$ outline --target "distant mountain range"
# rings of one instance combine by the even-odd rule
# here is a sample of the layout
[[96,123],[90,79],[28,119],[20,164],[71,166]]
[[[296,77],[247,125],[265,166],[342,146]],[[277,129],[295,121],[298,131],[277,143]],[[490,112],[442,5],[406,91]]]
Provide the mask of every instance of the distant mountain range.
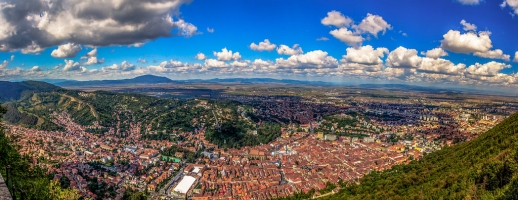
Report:
[[139,76],[135,78],[130,79],[112,80],[99,80],[83,81],[67,80],[69,81],[56,82],[55,85],[63,87],[70,87],[93,86],[98,86],[117,85],[140,84],[155,84],[172,83],[176,82],[168,78],[151,75],[142,75],[144,76]]
[[177,80],[172,80],[166,77],[151,75],[143,75],[131,79],[109,80],[100,80],[82,81],[58,79],[44,79],[39,81],[50,83],[64,88],[85,87],[102,87],[120,85],[135,85],[158,84],[188,84],[192,83],[207,84],[224,83],[247,84],[266,84],[270,83],[294,85],[328,86],[346,86],[355,88],[374,89],[401,90],[408,90],[422,92],[438,93],[449,92],[462,93],[467,92],[481,94],[515,95],[514,91],[500,90],[491,90],[476,88],[464,88],[456,86],[451,87],[429,86],[425,86],[401,84],[353,84],[318,81],[307,81],[284,79],[262,78],[226,78],[222,79],[218,78],[205,80],[203,79]]
[[280,83],[285,84],[328,85],[336,85],[333,83],[318,81],[305,81],[282,79],[283,80],[268,78],[236,78],[220,79],[218,78],[206,80],[199,79],[183,80],[172,80],[168,78],[159,76],[149,75],[143,75],[131,79],[111,80],[101,80],[81,81],[71,80],[55,79],[51,79],[39,80],[41,81],[54,84],[58,86],[65,87],[99,86],[119,85],[138,84],[161,84],[174,83],[178,84],[189,83],[240,83],[244,84],[263,83]]

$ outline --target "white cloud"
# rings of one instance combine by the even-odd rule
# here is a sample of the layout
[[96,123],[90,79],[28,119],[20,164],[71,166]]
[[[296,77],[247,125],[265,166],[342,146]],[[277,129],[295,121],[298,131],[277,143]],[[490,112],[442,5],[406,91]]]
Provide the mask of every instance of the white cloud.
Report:
[[136,69],[135,65],[132,64],[126,61],[123,61],[120,65],[116,64],[110,65],[112,66],[102,68],[103,71],[131,71]]
[[253,43],[249,46],[252,50],[259,51],[271,51],[275,49],[276,47],[276,45],[275,44],[271,44],[269,40],[267,39],[263,40],[265,41],[259,43],[259,45]]
[[214,56],[216,56],[219,61],[240,60],[238,59],[241,59],[241,54],[240,56],[239,52],[235,52],[234,55],[230,49],[230,51],[223,47],[222,52],[214,52]]
[[207,32],[212,33],[214,33],[214,28],[211,28],[207,27]]
[[199,52],[195,57],[195,59],[200,60],[205,60],[206,58],[206,57],[203,53]]
[[267,61],[265,61],[261,59],[255,59],[252,64],[256,66],[267,66],[273,64]]
[[340,28],[343,27],[349,27],[353,22],[354,21],[350,18],[345,16],[339,12],[334,10],[332,11],[327,13],[327,16],[321,20],[321,23],[324,25],[332,25]]
[[39,66],[35,66],[31,68],[30,71],[37,72],[42,71],[42,70]]
[[6,60],[4,60],[0,65],[0,69],[4,69],[8,66],[9,62]]
[[78,53],[82,50],[81,45],[70,43],[66,43],[68,44],[65,44],[58,46],[58,49],[53,50],[51,54],[52,57],[59,58],[71,58],[76,57],[77,53]]
[[429,58],[423,58],[422,61],[417,69],[418,71],[428,73],[438,74],[459,75],[465,70],[466,66],[466,65],[461,63],[456,65],[453,63],[451,61],[439,58],[435,59]]
[[496,76],[502,69],[506,68],[510,68],[511,66],[503,63],[499,63],[494,61],[492,61],[485,64],[481,64],[477,63],[468,67],[466,70],[466,73],[471,75],[484,76]]
[[362,33],[369,33],[376,37],[379,32],[383,32],[383,34],[385,33],[387,29],[392,29],[392,26],[385,21],[381,16],[375,15],[368,13],[366,17],[363,19],[359,25],[354,25],[353,27],[357,32]]
[[10,60],[13,61],[15,57],[14,55],[11,55]]
[[326,41],[330,40],[326,37],[321,37],[319,38],[315,39],[318,41]]
[[132,44],[127,47],[134,47],[139,48],[145,45],[145,43],[143,42],[139,42]]
[[373,65],[382,64],[383,62],[380,58],[384,57],[384,55],[389,53],[389,50],[386,48],[378,48],[374,49],[372,46],[368,45],[357,48],[347,48],[346,50],[347,54],[343,56],[343,61],[350,63],[355,63],[367,65]]
[[137,62],[140,63],[147,63],[147,60],[145,59],[141,59],[139,58]]
[[[21,48],[21,52],[24,54],[38,54],[44,51],[45,49],[43,48],[35,42],[33,41],[31,41],[31,44],[27,44],[25,47]],[[1,44],[1,40],[0,43],[0,47],[6,47],[4,48],[0,48],[0,51],[11,51],[16,49],[12,49],[8,48],[8,46],[4,44]]]
[[341,28],[339,29],[338,29],[330,31],[330,34],[334,36],[336,38],[350,46],[356,46],[360,45],[363,41],[364,40],[363,37],[355,34],[351,31],[346,28]]
[[469,32],[462,34],[458,31],[454,30],[451,30],[442,36],[444,38],[441,42],[441,46],[442,48],[453,52],[460,53],[488,52],[492,47],[492,42],[490,38],[490,32],[481,32],[477,33]]
[[514,14],[518,14],[518,0],[504,0],[502,4],[500,6],[503,8],[507,6],[509,6],[514,12]]
[[159,66],[162,68],[173,68],[180,67],[184,65],[182,62],[174,60],[173,60],[168,61],[170,62],[166,61],[161,62]]
[[[22,50],[22,53],[38,53],[49,47],[55,46],[67,42],[82,45],[104,46],[117,45],[125,45],[154,40],[158,38],[172,36],[172,30],[179,29],[179,32],[187,36],[192,35],[195,26],[182,20],[174,21],[172,16],[178,16],[181,5],[190,2],[190,0],[143,0],[139,1],[129,0],[106,1],[102,0],[69,0],[55,2],[55,6],[50,9],[46,8],[46,4],[39,1],[12,1],[8,6],[4,3],[0,8],[0,51],[6,51]],[[38,15],[44,9],[44,15]]]
[[479,4],[481,0],[456,0],[459,2],[464,5],[477,5]]
[[338,61],[334,58],[328,55],[328,53],[320,50],[311,51],[306,53],[307,54],[295,55],[291,56],[287,59],[280,58],[276,59],[276,64],[281,67],[298,68],[332,68],[338,66]]
[[423,59],[417,55],[417,50],[413,49],[407,49],[404,47],[400,46],[391,52],[390,53],[386,61],[387,66],[395,68],[417,68]]
[[513,62],[518,62],[518,51],[516,51],[514,57]]
[[497,59],[501,59],[506,61],[510,61],[510,55],[504,54],[502,50],[498,49],[494,50],[492,50],[485,52],[475,52],[474,55],[485,58]]
[[236,67],[244,67],[248,66],[250,61],[246,60],[247,61],[234,61],[231,63],[230,64],[231,66]]
[[97,48],[94,48],[94,49],[86,54],[85,57],[89,57],[87,58],[92,57],[97,57],[97,51],[98,53]]
[[63,71],[82,71],[87,70],[81,66],[80,63],[76,62],[75,62],[72,60],[64,60],[65,64],[65,68],[64,66]]
[[97,54],[98,52],[97,48],[94,48],[94,49],[87,53],[82,59],[87,58],[87,61],[82,64],[86,66],[91,65],[100,64],[104,63],[105,59],[104,58],[100,59],[97,58]]
[[476,31],[477,27],[476,25],[466,22],[463,18],[463,20],[461,20],[460,24],[463,25],[463,29],[466,31]]
[[287,55],[291,55],[302,54],[303,52],[302,48],[297,44],[296,44],[291,48],[286,45],[280,45],[277,49],[277,53],[283,55],[281,54]]
[[206,59],[204,64],[205,64],[206,67],[215,67],[219,68],[228,67],[228,63],[227,65],[225,62],[213,59]]
[[175,22],[174,23],[177,28],[178,28],[178,33],[176,34],[186,37],[191,37],[197,34],[197,27],[190,23],[184,21],[184,20],[181,19]]
[[449,54],[446,52],[441,48],[435,48],[430,50],[429,50],[423,55],[427,55],[425,56],[429,58],[434,58],[436,59],[441,57],[446,56]]
[[378,64],[370,65],[358,63],[350,62],[344,62],[346,63],[341,63],[339,67],[339,71],[342,71],[347,73],[348,74],[352,74],[361,75],[366,73],[367,72],[379,72],[384,70],[385,68],[383,64]]
[[84,63],[82,64],[86,66],[91,65],[100,64],[104,63],[105,59],[104,58],[100,59],[99,59],[96,57],[88,57],[87,61]]

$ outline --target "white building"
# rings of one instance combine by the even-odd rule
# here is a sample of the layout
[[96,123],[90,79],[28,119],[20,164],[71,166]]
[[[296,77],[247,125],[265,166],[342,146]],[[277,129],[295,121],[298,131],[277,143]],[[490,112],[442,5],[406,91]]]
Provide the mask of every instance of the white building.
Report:
[[184,176],[183,178],[174,189],[174,193],[175,192],[183,194],[186,194],[192,186],[196,180],[197,179],[191,176]]

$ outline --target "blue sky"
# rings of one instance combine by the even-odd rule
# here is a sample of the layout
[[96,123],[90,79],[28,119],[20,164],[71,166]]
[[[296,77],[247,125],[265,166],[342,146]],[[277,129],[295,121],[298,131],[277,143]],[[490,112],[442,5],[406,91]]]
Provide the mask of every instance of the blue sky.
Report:
[[[265,77],[316,80],[376,82],[401,82],[421,84],[485,85],[495,87],[514,87],[518,83],[517,62],[513,62],[518,48],[518,9],[518,0],[489,1],[473,0],[397,0],[327,1],[305,0],[248,0],[244,1],[228,0],[215,1],[205,0],[140,0],[121,0],[108,2],[97,0],[82,1],[76,0],[30,0],[26,1],[2,0],[0,4],[0,23],[7,24],[0,31],[0,80],[59,78],[83,80],[125,78],[146,74],[162,75],[174,79],[241,77]],[[225,52],[215,55],[224,48],[233,53]],[[196,57],[200,52],[204,57]],[[258,48],[251,47],[253,42]]]

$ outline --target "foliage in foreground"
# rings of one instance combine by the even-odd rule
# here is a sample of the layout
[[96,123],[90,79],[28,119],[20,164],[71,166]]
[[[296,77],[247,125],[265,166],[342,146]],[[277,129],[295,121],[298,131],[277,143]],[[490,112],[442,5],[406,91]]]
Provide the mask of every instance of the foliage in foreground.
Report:
[[[0,125],[0,172],[4,178],[9,177],[9,186],[15,186],[16,190],[14,192],[17,199],[23,197],[26,199],[40,199],[44,200],[48,199],[67,200],[79,199],[80,195],[74,189],[62,189],[59,183],[50,179],[50,175],[46,174],[46,171],[37,166],[31,166],[29,162],[30,158],[21,156],[17,151],[14,144],[11,142],[10,138],[6,136],[4,129]],[[5,113],[5,109],[0,106],[0,120],[2,114]],[[10,165],[9,176],[6,176],[6,169],[7,165]],[[12,195],[14,191],[10,191]]]

